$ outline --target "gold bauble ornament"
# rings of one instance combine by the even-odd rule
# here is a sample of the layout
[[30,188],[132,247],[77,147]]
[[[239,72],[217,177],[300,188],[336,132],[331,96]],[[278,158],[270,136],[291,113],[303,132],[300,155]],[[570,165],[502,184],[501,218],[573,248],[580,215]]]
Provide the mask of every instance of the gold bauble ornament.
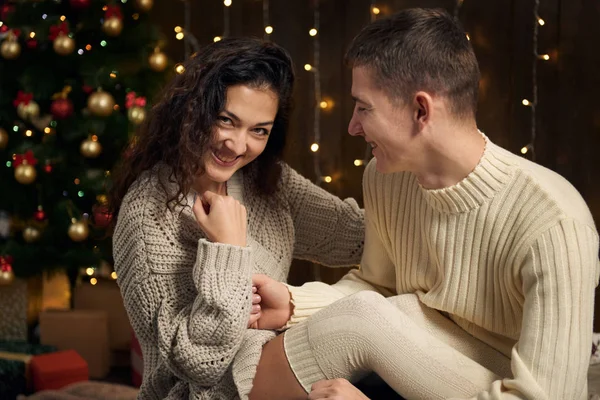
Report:
[[23,231],[23,239],[28,243],[33,243],[39,240],[41,236],[41,232],[38,228],[31,226],[27,226]]
[[136,106],[132,107],[128,110],[128,117],[131,122],[135,125],[140,125],[145,119],[146,115],[146,111],[143,107]]
[[14,175],[16,180],[20,183],[25,185],[33,183],[35,181],[37,174],[35,167],[28,164],[25,163],[18,165],[15,169]]
[[85,221],[77,221],[72,223],[69,227],[68,231],[68,235],[72,240],[76,242],[80,242],[86,240],[89,234],[89,229]]
[[100,90],[98,90],[90,95],[87,102],[87,107],[95,116],[106,117],[111,115],[114,109],[115,101],[111,94]]
[[9,140],[9,136],[7,132],[2,128],[0,128],[0,149],[2,149],[6,148]]
[[167,66],[168,62],[167,56],[159,50],[155,50],[149,57],[148,61],[151,69],[157,72],[161,72],[165,70]]
[[80,151],[83,156],[87,158],[97,158],[101,154],[102,150],[102,145],[96,140],[89,138],[82,142],[80,147]]
[[0,270],[0,286],[6,286],[12,284],[15,278],[14,274],[11,268],[8,270]]
[[100,205],[108,205],[108,196],[105,194],[100,194],[96,196],[96,199]]
[[152,8],[153,4],[153,0],[136,0],[135,2],[135,6],[138,10],[143,12],[147,12]]
[[123,26],[122,20],[115,16],[112,16],[112,17],[105,19],[102,28],[105,33],[109,36],[114,37],[118,36],[121,33]]
[[59,34],[56,38],[53,43],[53,47],[55,52],[60,55],[65,56],[71,54],[75,49],[75,41],[68,36],[64,34]]
[[0,53],[3,58],[12,60],[18,58],[21,52],[21,47],[18,41],[14,39],[9,38],[2,42],[0,46]]
[[40,110],[39,105],[35,101],[31,100],[28,104],[22,103],[17,106],[17,112],[18,116],[24,120],[30,120],[39,116]]

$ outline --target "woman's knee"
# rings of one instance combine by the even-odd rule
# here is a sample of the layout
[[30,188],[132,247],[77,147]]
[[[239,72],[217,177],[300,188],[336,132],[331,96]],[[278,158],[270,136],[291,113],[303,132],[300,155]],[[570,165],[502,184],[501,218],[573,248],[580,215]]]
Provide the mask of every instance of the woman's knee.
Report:
[[331,306],[334,310],[331,311],[342,313],[348,312],[355,315],[362,316],[372,314],[373,312],[377,313],[379,309],[385,308],[389,308],[390,305],[384,296],[377,292],[371,291],[361,291],[339,300]]
[[360,341],[370,341],[373,337],[373,327],[378,325],[378,322],[384,322],[395,317],[399,311],[382,295],[373,291],[362,291],[339,300],[313,316],[309,322],[309,330],[315,329],[321,329],[327,326],[326,330],[333,336],[342,336],[346,335]]

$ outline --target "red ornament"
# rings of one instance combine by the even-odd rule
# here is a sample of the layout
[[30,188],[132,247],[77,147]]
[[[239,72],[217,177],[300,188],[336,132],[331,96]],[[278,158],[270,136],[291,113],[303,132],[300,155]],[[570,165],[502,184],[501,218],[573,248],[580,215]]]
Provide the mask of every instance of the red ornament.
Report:
[[6,33],[10,28],[5,24],[0,27],[0,33]]
[[53,41],[60,35],[62,34],[64,35],[68,35],[69,31],[68,26],[66,22],[63,22],[57,25],[50,26],[50,30],[49,39]]
[[107,205],[97,205],[99,204],[93,206],[93,213],[95,225],[100,228],[106,228],[110,224],[113,215],[109,211]]
[[28,105],[31,100],[32,102],[33,98],[33,94],[31,93],[24,92],[20,90],[19,90],[17,94],[17,99],[13,100],[13,104],[16,108],[17,107],[21,104]]
[[60,98],[55,100],[51,103],[50,110],[53,116],[58,119],[65,119],[69,117],[73,114],[73,104],[70,99],[66,98]]
[[94,91],[94,88],[92,86],[83,84],[85,85],[82,85],[82,89],[84,93],[88,94],[88,95]]
[[15,9],[16,8],[12,5],[4,5],[0,6],[0,20],[6,20],[8,16],[8,14],[12,13]]
[[136,97],[136,93],[132,91],[127,93],[125,105],[127,109],[128,109],[135,106],[140,107],[145,107],[147,102],[146,98],[142,96]]
[[23,154],[16,154],[14,158],[14,162],[13,165],[15,168],[21,165],[21,164],[25,164],[35,166],[38,162],[34,155],[33,151],[32,150],[28,150]]
[[70,6],[76,9],[83,9],[89,7],[90,3],[90,0],[70,0]]
[[0,256],[0,271],[3,272],[10,272],[12,271],[12,267],[13,257],[9,255],[4,255],[6,256]]
[[30,39],[26,41],[26,44],[29,49],[36,49],[38,45],[38,41],[34,39]]
[[40,206],[37,211],[34,214],[34,219],[39,222],[41,222],[45,220],[46,219],[46,215],[42,208]]
[[44,171],[49,174],[50,173],[53,171],[53,167],[51,163],[47,162],[45,166],[44,167]]
[[117,5],[108,5],[105,7],[107,7],[105,11],[105,19],[108,19],[112,17],[116,17],[120,20],[124,19],[123,18],[121,10],[119,6]]

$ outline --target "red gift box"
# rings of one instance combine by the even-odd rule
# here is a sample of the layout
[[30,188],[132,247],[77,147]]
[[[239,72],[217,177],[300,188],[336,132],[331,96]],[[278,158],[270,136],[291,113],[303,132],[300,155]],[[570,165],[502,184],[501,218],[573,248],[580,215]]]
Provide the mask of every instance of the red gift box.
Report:
[[46,390],[56,390],[75,382],[87,381],[89,376],[87,363],[75,350],[66,350],[57,352],[45,354],[33,357],[30,363],[30,369],[35,391]]

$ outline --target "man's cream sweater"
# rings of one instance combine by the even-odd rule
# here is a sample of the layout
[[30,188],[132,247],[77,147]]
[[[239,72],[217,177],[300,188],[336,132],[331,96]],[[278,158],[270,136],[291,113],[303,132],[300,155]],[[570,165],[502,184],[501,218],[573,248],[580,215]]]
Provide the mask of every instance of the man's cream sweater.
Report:
[[[294,325],[336,300],[361,290],[374,290],[386,296],[415,293],[426,306],[447,313],[457,325],[510,358],[513,375],[497,381],[485,392],[479,393],[479,399],[587,399],[587,369],[590,356],[595,287],[599,279],[598,234],[588,208],[578,192],[558,174],[496,146],[486,138],[486,148],[480,162],[471,174],[454,186],[438,190],[424,190],[412,173],[381,174],[377,172],[375,159],[368,165],[364,177],[366,240],[360,271],[353,271],[336,284],[310,283],[298,288],[290,287],[295,310],[289,324]],[[286,333],[286,349],[297,377],[315,376],[317,366],[308,362],[293,363],[307,339],[296,337],[288,342]]]

